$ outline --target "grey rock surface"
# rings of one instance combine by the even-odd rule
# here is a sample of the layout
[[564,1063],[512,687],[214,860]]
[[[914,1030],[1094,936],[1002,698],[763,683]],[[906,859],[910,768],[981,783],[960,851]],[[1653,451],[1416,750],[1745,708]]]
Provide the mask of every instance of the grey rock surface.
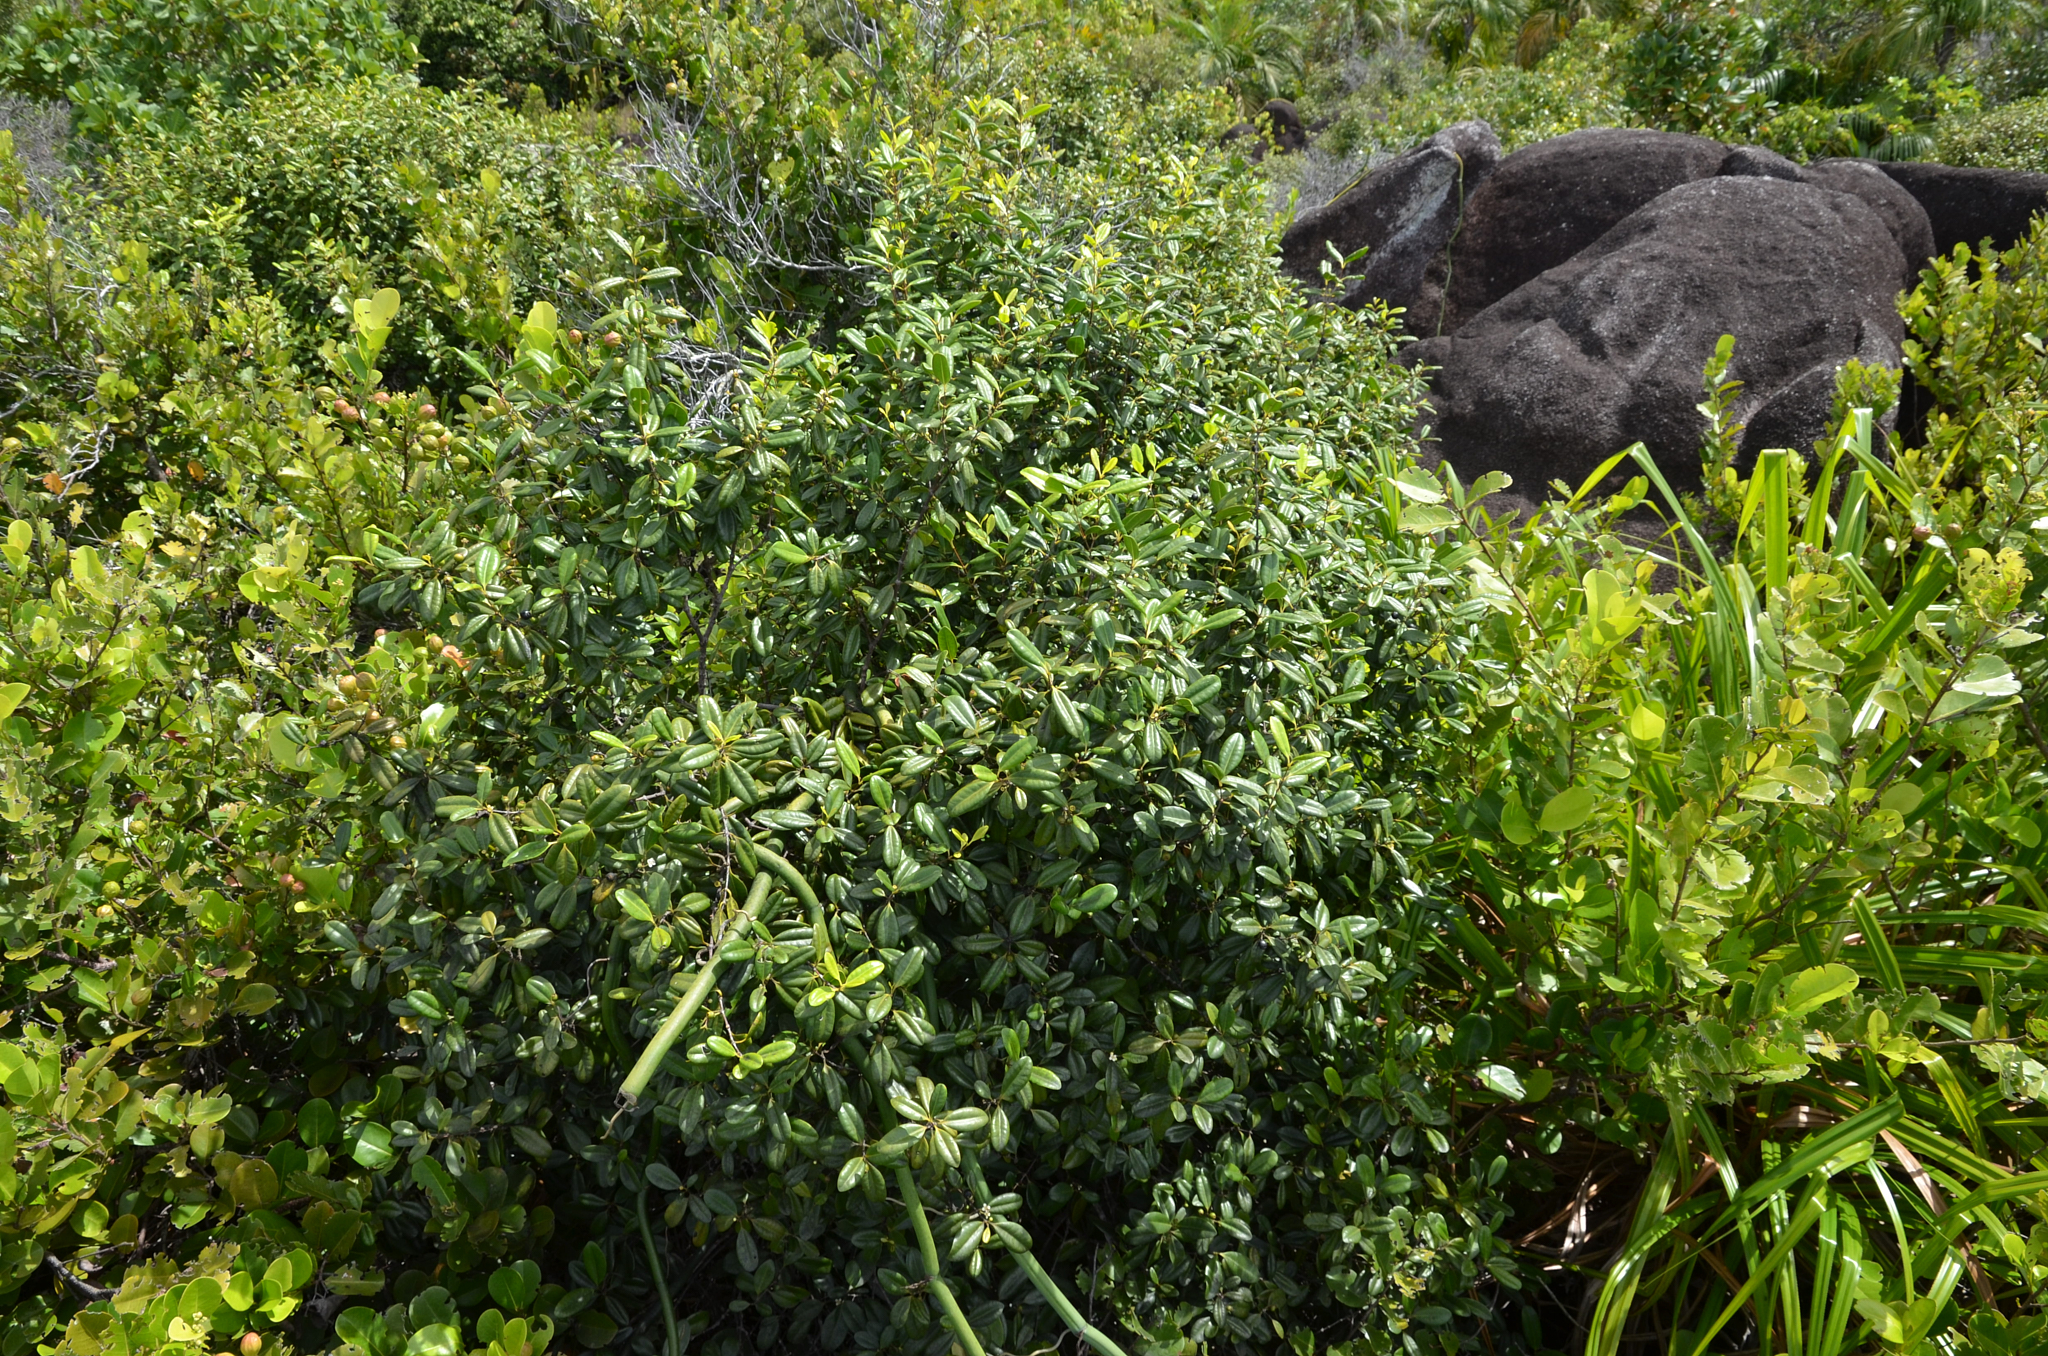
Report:
[[1429,308],[1431,298],[1424,294],[1424,277],[1456,232],[1468,196],[1499,163],[1500,142],[1489,125],[1474,120],[1447,128],[1416,148],[1376,168],[1330,202],[1301,213],[1281,236],[1282,270],[1307,283],[1321,282],[1321,265],[1333,249],[1344,258],[1365,247],[1366,257],[1351,268],[1345,303],[1355,309],[1376,299],[1411,311],[1410,332],[1423,333],[1411,319],[1419,310]]
[[1699,485],[1701,372],[1723,333],[1738,336],[1731,376],[1744,384],[1734,417],[1751,425],[1744,447],[1807,446],[1824,434],[1835,371],[1849,358],[1897,366],[1903,327],[1894,303],[1906,261],[1884,220],[1858,197],[1774,177],[1705,177],[1673,187],[1627,216],[1567,260],[1528,280],[1452,334],[1411,345],[1403,360],[1434,367],[1429,416],[1433,449],[1468,479],[1492,468],[1509,472],[1521,495],[1539,499],[1553,479],[1575,485],[1615,451],[1644,441],[1676,488]]
[[1911,287],[1937,246],[1929,216],[1916,199],[1874,161],[1846,159],[1823,159],[1807,165],[1801,173],[1805,182],[1860,198],[1884,221],[1904,255],[1906,272],[1900,283],[1903,290]]
[[1526,147],[1509,156],[1468,196],[1462,225],[1440,265],[1443,303],[1437,325],[1416,333],[1447,334],[1537,276],[1570,260],[1631,214],[1678,185],[1714,175],[1729,152],[1721,143],[1697,137],[1643,130],[1585,129]]

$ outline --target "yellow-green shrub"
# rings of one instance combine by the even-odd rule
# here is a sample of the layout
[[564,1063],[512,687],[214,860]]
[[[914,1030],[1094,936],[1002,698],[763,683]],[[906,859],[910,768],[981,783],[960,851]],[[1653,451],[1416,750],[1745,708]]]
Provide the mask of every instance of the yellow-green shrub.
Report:
[[501,278],[509,291],[503,307],[521,309],[572,271],[594,267],[588,244],[606,226],[633,225],[635,196],[618,171],[608,123],[567,113],[529,120],[481,92],[428,89],[405,75],[380,75],[333,85],[295,84],[266,89],[233,106],[202,98],[191,108],[189,128],[141,126],[116,133],[103,160],[93,225],[108,240],[145,242],[152,264],[186,286],[199,273],[217,295],[243,296],[260,289],[276,297],[298,332],[297,360],[317,372],[317,344],[347,331],[334,302],[394,285],[412,299],[386,360],[396,382],[443,385],[469,369],[449,366],[448,345],[463,340],[472,298],[447,294],[427,252],[456,249]]
[[1976,116],[1945,121],[1937,129],[1937,158],[1943,163],[2048,172],[2048,95],[2015,102]]

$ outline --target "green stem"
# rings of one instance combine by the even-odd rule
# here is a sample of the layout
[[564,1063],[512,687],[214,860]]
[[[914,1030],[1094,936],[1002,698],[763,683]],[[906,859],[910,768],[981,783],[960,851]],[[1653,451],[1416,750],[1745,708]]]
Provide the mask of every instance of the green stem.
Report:
[[[754,850],[759,863],[780,878],[791,890],[805,907],[813,934],[813,948],[820,957],[828,955],[832,948],[822,904],[815,892],[799,870],[788,860],[771,850],[756,844]],[[799,799],[796,805],[808,800],[806,796]]]
[[[986,1356],[971,1326],[942,1275],[940,1260],[914,1177],[906,1163],[896,1167],[896,1179],[916,1236],[928,1282],[948,1320],[956,1339],[969,1356]],[[846,1036],[843,1041],[853,1055],[876,1094],[881,1115],[885,1122],[895,1121],[886,1081],[876,1072],[863,1044],[856,1036]]]
[[728,939],[745,933],[760,917],[767,904],[771,882],[770,873],[763,871],[756,874],[744,906],[714,942],[710,958],[699,971],[681,1000],[654,1034],[620,1087],[620,1096],[629,1106],[637,1101],[684,1029],[710,992],[718,970],[717,954]]
[[620,1063],[626,1063],[632,1056],[623,1030],[618,1010],[618,1002],[613,996],[621,981],[627,956],[627,945],[622,935],[615,935],[603,976],[604,989],[600,999],[600,1019],[603,1032]]
[[941,1275],[939,1257],[913,1174],[905,1163],[896,1168],[896,1178],[915,1232],[930,1286],[937,1297],[957,1340],[969,1356],[985,1356],[985,1352],[957,1300]]
[[659,1296],[666,1337],[664,1356],[683,1356],[684,1349],[680,1338],[672,1300],[666,1282],[664,1270],[648,1219],[646,1203],[647,1188],[643,1181],[636,1198],[636,1207],[638,1226],[646,1251],[656,1290]]
[[[1078,1334],[1102,1356],[1126,1356],[1112,1339],[1090,1324],[1029,1249],[1012,1245],[1005,1241],[1015,1261],[1040,1294],[1072,1331]],[[973,1150],[962,1144],[962,1167],[977,1199],[985,1207],[991,1203],[992,1197]]]

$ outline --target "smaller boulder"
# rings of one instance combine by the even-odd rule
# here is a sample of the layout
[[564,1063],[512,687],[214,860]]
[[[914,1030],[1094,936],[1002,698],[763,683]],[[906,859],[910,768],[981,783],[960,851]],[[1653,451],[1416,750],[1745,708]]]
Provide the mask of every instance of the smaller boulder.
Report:
[[1916,199],[1929,218],[1935,249],[1946,255],[1959,243],[1974,247],[1987,238],[1997,250],[2009,249],[2027,235],[2034,215],[2048,208],[2048,175],[2019,171],[1905,162],[1883,162],[1877,167]]
[[1308,144],[1308,133],[1292,101],[1277,98],[1268,101],[1263,108],[1264,119],[1270,126],[1270,143],[1274,150],[1281,153],[1295,153],[1305,150]]
[[1248,122],[1234,124],[1223,132],[1217,141],[1220,148],[1231,150],[1242,155],[1250,162],[1256,164],[1262,162],[1269,148],[1268,143],[1259,127]]
[[1732,149],[1722,161],[1717,171],[1717,176],[1738,177],[1767,177],[1797,182],[1802,179],[1801,167],[1790,159],[1766,148],[1745,144]]
[[1282,271],[1306,283],[1321,282],[1321,266],[1332,250],[1345,259],[1365,248],[1366,258],[1353,266],[1345,304],[1355,309],[1375,300],[1414,311],[1428,303],[1421,295],[1425,274],[1456,232],[1467,197],[1499,161],[1500,143],[1489,125],[1475,120],[1446,128],[1416,148],[1376,168],[1329,202],[1301,213],[1281,236]]
[[1449,126],[1402,156],[1396,156],[1324,204],[1301,213],[1280,237],[1280,269],[1304,283],[1321,283],[1324,263],[1332,249],[1345,259],[1364,249],[1367,257],[1351,267],[1352,286],[1342,301],[1354,310],[1375,300],[1411,311],[1427,305],[1422,278],[1456,233],[1466,199],[1501,159],[1501,140],[1486,123],[1472,122]]

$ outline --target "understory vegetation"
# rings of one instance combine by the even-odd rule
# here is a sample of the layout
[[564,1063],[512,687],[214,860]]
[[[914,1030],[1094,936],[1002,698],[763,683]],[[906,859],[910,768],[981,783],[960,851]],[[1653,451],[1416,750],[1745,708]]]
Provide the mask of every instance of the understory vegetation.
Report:
[[[1397,364],[1390,317],[1312,305],[1274,270],[1275,199],[1307,198],[1455,119],[1488,116],[1512,145],[1595,122],[1675,127],[1813,154],[1927,154],[2041,169],[2033,14],[1984,4],[1660,8],[1352,5],[748,4],[98,0],[18,9],[0,71],[0,877],[0,1356],[543,1356],[543,1352],[1668,1353],[2035,1352],[2048,1340],[2048,767],[2040,590],[2048,544],[2048,225],[2010,251],[1939,259],[1903,303],[1926,420],[1890,435],[1902,375],[1850,367],[1828,439],[1737,466],[1730,390],[1708,375],[1707,493],[1680,499],[1640,454],[1611,498],[1569,485],[1533,520],[1488,515],[1505,480],[1421,469],[1412,440],[1422,378]],[[1251,167],[1217,135],[1273,97],[1296,96],[1318,148]]]

